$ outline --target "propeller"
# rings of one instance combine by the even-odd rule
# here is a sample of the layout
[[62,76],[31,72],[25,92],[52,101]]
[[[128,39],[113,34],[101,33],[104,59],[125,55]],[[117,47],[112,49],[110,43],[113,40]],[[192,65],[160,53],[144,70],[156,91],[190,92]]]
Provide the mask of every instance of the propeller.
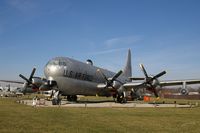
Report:
[[33,69],[29,78],[29,79],[24,76],[21,74],[19,74],[19,78],[20,77],[26,81],[26,83],[24,84],[26,84],[25,88],[28,86],[33,85],[34,87],[38,87],[34,84],[33,84],[32,80],[33,81],[32,79],[35,73],[36,69],[37,68],[33,68]]
[[117,78],[124,72],[121,70],[115,74],[112,78],[107,78],[105,74],[99,69],[97,69],[97,73],[98,71],[101,75],[106,81],[106,83],[105,88],[109,87],[113,87],[111,88],[115,89],[113,85],[113,82],[117,80]]
[[167,73],[165,72],[167,71],[163,71],[152,77],[148,76],[148,74],[143,65],[144,64],[140,64],[140,67],[145,76],[145,80],[147,80],[143,83],[149,85],[151,87],[151,91],[153,92],[156,97],[158,97],[158,94],[156,90],[156,86],[154,84],[153,86],[153,81],[162,76]]

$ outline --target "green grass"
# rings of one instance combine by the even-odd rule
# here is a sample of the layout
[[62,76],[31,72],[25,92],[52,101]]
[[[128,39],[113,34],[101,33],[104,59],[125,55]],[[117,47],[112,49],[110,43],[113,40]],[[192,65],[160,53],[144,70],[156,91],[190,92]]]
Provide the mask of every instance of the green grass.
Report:
[[16,98],[0,98],[0,133],[51,133],[67,133],[65,132],[74,133],[102,133],[106,132],[113,133],[122,133],[129,132],[127,133],[138,132],[193,132],[200,133],[200,108],[135,108],[64,108],[60,107],[46,108],[35,108],[28,106],[16,103]]

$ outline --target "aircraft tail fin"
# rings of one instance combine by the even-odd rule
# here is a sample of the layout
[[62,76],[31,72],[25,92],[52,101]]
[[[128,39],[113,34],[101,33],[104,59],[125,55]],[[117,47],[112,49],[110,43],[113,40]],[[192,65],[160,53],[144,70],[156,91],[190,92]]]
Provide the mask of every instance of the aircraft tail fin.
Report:
[[132,71],[131,58],[131,51],[129,48],[128,52],[126,64],[123,70],[123,76],[130,77],[132,77]]

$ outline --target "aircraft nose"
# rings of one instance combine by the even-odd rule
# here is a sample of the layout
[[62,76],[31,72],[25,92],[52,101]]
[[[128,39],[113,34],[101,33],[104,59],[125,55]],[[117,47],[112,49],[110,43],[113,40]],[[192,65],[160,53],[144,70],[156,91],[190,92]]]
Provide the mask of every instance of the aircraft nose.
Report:
[[53,65],[49,65],[48,67],[48,64],[45,68],[45,75],[52,75],[56,74],[58,68],[56,67],[58,66]]
[[63,58],[59,57],[55,58],[51,60],[46,64],[44,72],[46,77],[50,77],[59,76],[63,75],[64,70],[66,66],[66,62]]
[[48,62],[45,67],[44,72],[47,77],[55,73],[57,69],[57,64],[54,63],[56,62],[52,60]]

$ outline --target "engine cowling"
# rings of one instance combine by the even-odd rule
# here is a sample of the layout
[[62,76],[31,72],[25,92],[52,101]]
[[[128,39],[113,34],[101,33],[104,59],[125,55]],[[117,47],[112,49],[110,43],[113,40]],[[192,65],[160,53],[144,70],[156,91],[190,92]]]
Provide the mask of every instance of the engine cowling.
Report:
[[180,91],[181,94],[184,95],[188,95],[189,91],[188,91],[186,82],[183,82],[182,89]]
[[120,88],[121,84],[117,81],[113,81],[113,87],[116,88]]
[[33,84],[39,87],[40,86],[45,82],[40,78],[38,77],[33,77],[32,80],[32,84]]
[[159,86],[160,83],[158,79],[154,79],[152,83],[153,86],[155,87]]
[[188,95],[189,92],[188,89],[184,88],[183,87],[180,91],[181,94],[184,95]]

